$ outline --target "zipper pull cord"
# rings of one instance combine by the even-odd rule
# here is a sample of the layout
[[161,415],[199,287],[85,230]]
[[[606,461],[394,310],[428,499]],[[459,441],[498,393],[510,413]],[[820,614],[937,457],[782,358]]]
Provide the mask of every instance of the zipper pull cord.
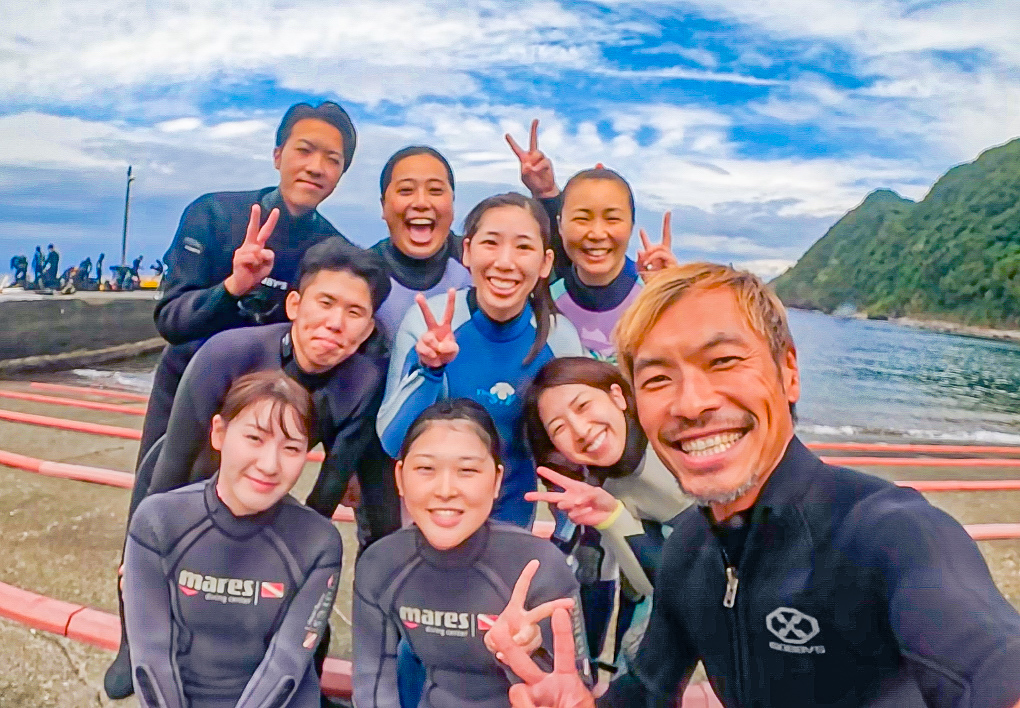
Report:
[[735,566],[726,566],[726,580],[727,578],[725,593],[723,600],[723,608],[734,608],[739,581]]

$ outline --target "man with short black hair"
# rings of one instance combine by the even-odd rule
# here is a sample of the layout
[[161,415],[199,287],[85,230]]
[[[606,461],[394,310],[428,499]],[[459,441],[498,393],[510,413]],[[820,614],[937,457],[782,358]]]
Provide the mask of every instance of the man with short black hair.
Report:
[[[629,673],[614,681],[597,706],[625,708],[674,706],[700,660],[724,706],[871,708],[1020,708],[1020,616],[996,588],[978,548],[958,522],[930,504],[917,492],[857,471],[825,465],[794,434],[793,406],[801,393],[796,352],[782,303],[755,275],[719,265],[696,263],[666,269],[645,288],[617,325],[616,336],[622,372],[633,381],[639,421],[657,455],[698,505],[679,514],[663,549],[648,628]],[[596,704],[579,679],[567,672],[570,636],[555,624],[558,671],[545,675],[503,632],[489,638],[524,682],[510,690],[515,707],[580,708]]]
[[[295,104],[285,113],[277,130],[272,160],[281,177],[277,186],[246,192],[220,192],[202,195],[185,209],[173,240],[163,260],[168,269],[163,280],[164,293],[154,311],[157,330],[168,341],[155,372],[139,447],[138,468],[154,443],[164,434],[180,380],[191,358],[206,339],[224,330],[286,321],[284,301],[296,278],[299,261],[309,247],[335,236],[356,250],[315,208],[332,193],[352,161],[356,145],[356,131],[348,114],[338,104],[328,101],[314,107],[306,103]],[[122,698],[132,693],[129,665],[124,666],[127,652],[123,650],[105,677],[104,685],[110,698]],[[137,503],[146,493],[149,480],[142,474],[136,476],[132,499]]]

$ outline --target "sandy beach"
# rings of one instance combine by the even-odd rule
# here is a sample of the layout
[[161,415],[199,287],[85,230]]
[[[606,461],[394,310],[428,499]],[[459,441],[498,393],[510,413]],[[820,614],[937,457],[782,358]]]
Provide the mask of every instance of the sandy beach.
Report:
[[[116,613],[115,572],[124,535],[128,490],[45,477],[0,465],[0,532],[5,550],[0,568],[0,581],[52,597]],[[107,706],[138,706],[134,698],[111,703],[102,691],[102,676],[113,654],[0,619],[0,704],[5,708]],[[127,471],[133,468],[137,442],[11,422],[0,421],[0,448],[25,455]],[[960,492],[929,494],[929,499],[964,523],[1020,522],[1020,493],[1016,492]],[[1020,540],[979,542],[999,588],[1020,609]],[[350,657],[350,599],[355,541],[351,524],[339,524],[345,542],[343,582],[333,619],[332,656]],[[870,467],[867,471],[891,479],[988,479],[1020,476],[1020,468],[943,468],[923,466],[911,467]],[[58,406],[44,403],[3,399],[0,408],[140,429],[141,416]],[[307,493],[319,465],[307,465],[298,493]],[[0,381],[0,390],[29,390],[27,381]]]

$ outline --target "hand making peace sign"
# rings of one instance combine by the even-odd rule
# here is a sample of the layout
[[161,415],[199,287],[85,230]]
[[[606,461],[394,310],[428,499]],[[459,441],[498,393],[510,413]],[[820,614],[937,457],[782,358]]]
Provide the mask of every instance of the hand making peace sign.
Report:
[[534,119],[531,124],[529,148],[526,152],[514,139],[509,133],[505,134],[506,140],[520,161],[521,167],[521,180],[535,198],[550,198],[559,195],[559,190],[556,185],[551,161],[538,148],[538,119]]
[[416,351],[419,361],[428,368],[438,368],[444,366],[454,360],[459,352],[459,347],[453,334],[451,327],[455,307],[456,289],[450,288],[447,293],[447,299],[442,321],[437,322],[427,303],[425,296],[419,292],[415,299],[423,315],[427,329],[419,338],[416,344]]
[[[525,649],[514,642],[508,632],[501,631],[493,638],[504,663],[525,683],[516,684],[509,689],[509,696],[512,708],[594,708],[594,698],[581,680],[576,669],[576,651],[570,615],[565,609],[557,608],[552,615],[553,647],[553,672],[548,674],[539,668]],[[494,635],[495,626],[488,634],[486,639]]]
[[502,662],[504,657],[495,638],[506,635],[518,647],[522,648],[529,655],[538,649],[542,643],[542,637],[538,622],[551,615],[558,607],[567,610],[573,608],[574,599],[566,598],[549,601],[529,610],[525,610],[524,606],[531,582],[540,565],[539,560],[535,559],[529,562],[522,571],[515,585],[510,599],[506,607],[484,637],[485,646]]
[[672,238],[671,233],[671,211],[666,211],[663,217],[662,236],[662,242],[658,244],[652,244],[643,228],[639,231],[644,250],[637,252],[637,267],[642,278],[646,282],[660,271],[678,263],[677,259],[673,253],[671,247]]
[[604,522],[613,514],[620,502],[608,492],[602,488],[569,478],[545,467],[538,466],[537,472],[543,478],[562,488],[563,492],[527,492],[524,497],[528,501],[544,501],[566,512],[572,522],[579,525],[596,526]]
[[272,233],[279,218],[279,209],[274,207],[263,226],[259,227],[261,209],[258,204],[253,204],[244,242],[234,251],[232,263],[232,273],[224,282],[224,286],[230,294],[236,297],[243,296],[258,286],[262,280],[270,275],[274,263],[275,255],[272,250],[265,248],[266,242]]

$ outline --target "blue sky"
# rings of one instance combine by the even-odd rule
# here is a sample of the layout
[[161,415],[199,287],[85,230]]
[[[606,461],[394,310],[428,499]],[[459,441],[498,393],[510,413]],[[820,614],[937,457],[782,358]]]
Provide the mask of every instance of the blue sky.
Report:
[[119,260],[125,168],[135,166],[128,257],[144,253],[147,265],[166,250],[183,207],[205,191],[253,189],[277,181],[270,159],[275,128],[285,108],[295,101],[338,100],[353,114],[360,135],[353,166],[320,210],[351,239],[366,246],[386,236],[378,205],[378,173],[389,154],[410,142],[431,144],[448,156],[456,172],[458,216],[487,194],[519,188],[517,161],[501,137],[508,130],[523,142],[531,118],[541,119],[540,145],[553,159],[560,184],[576,170],[601,162],[625,174],[637,191],[638,225],[657,235],[663,210],[672,209],[677,256],[738,263],[771,277],[796,260],[833,222],[875,188],[886,187],[917,200],[946,169],[1020,133],[1020,1],[778,0],[664,0],[587,2],[447,0],[226,2],[157,3],[150,0],[89,0],[55,3],[6,0],[0,39],[0,257],[55,242],[67,265],[104,250],[109,264]]

